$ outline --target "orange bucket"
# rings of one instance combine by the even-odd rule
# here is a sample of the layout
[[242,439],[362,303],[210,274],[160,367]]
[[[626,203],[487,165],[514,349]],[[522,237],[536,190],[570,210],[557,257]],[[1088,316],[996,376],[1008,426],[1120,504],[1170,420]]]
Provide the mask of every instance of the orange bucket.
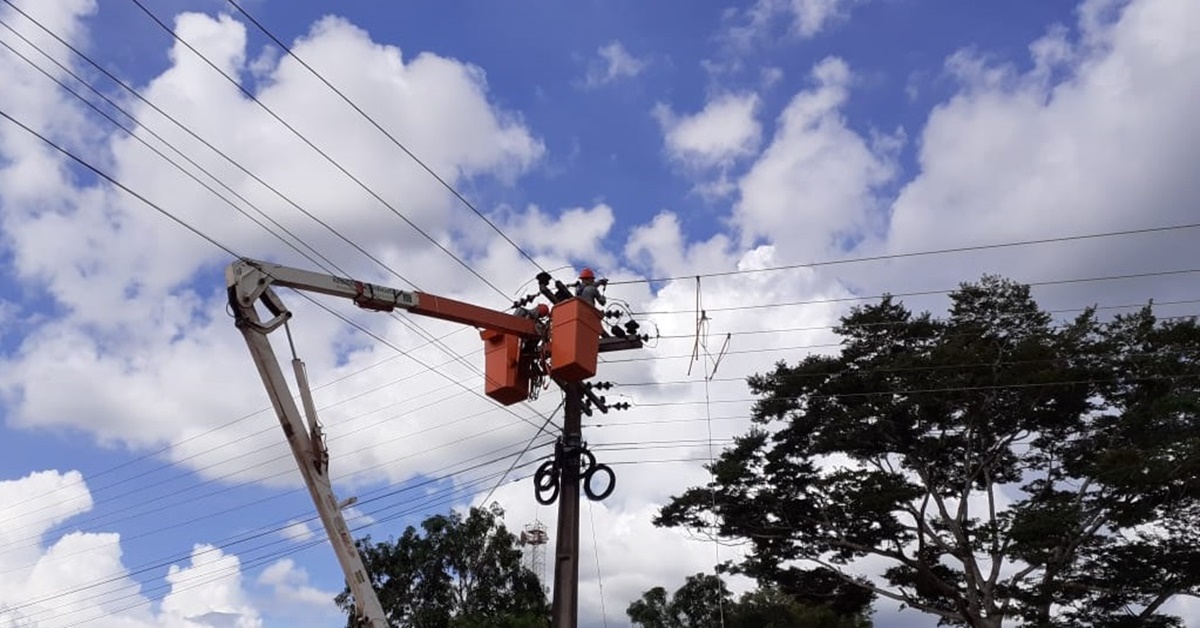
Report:
[[521,341],[519,337],[492,330],[482,330],[481,335],[484,342],[485,354],[485,395],[507,406],[523,401],[528,397],[529,385],[528,374],[520,366],[520,347]]
[[602,327],[602,315],[600,310],[576,297],[554,305],[551,315],[551,375],[564,381],[579,382],[596,375],[599,344]]

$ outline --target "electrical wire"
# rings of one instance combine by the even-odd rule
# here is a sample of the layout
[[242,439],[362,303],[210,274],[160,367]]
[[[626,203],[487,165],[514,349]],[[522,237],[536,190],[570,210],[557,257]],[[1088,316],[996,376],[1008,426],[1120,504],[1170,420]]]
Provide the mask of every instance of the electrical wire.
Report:
[[[191,137],[215,153],[232,166],[264,187],[297,211],[324,228],[337,238],[405,283],[415,288],[416,284],[390,267],[380,259],[280,191],[195,132],[145,97],[136,89],[19,8],[10,0],[0,0],[98,71],[135,98],[155,111]],[[39,52],[92,91],[134,120],[142,129],[147,127],[121,108],[76,74],[6,23],[4,27],[18,36],[27,44]]]
[[[170,558],[127,570],[120,574],[104,578],[16,605],[7,606],[5,611],[12,611],[43,604],[69,595],[73,595],[119,581],[124,578],[145,573],[168,566],[177,561],[183,560],[207,553],[225,550],[247,542],[277,533],[295,523],[290,520],[288,523],[259,529],[246,534],[237,535],[217,544],[212,544],[209,549],[199,552],[192,552],[185,555],[175,555]],[[460,474],[480,469],[508,458],[511,453],[482,462],[456,472],[419,481],[399,489],[389,490],[378,495],[364,494],[355,505],[360,508],[365,505],[377,502],[382,499],[411,491],[452,478]],[[384,513],[410,501],[385,505],[375,510],[365,512],[369,516]],[[250,551],[288,541],[284,539],[251,548]],[[305,523],[318,518],[314,515],[300,520]],[[517,443],[493,451],[509,449],[521,443]],[[398,517],[393,512],[385,520],[393,520]],[[545,442],[536,448],[549,446],[552,442]],[[466,461],[461,461],[444,468],[456,466]],[[375,524],[382,523],[385,519],[378,519]]]
[[[238,212],[302,256],[315,264],[320,264],[312,255],[328,260],[284,226],[266,214],[194,160],[181,152],[151,129],[141,125],[149,134],[173,150],[190,164],[215,181],[277,228],[308,248],[312,253],[304,251],[296,244],[273,231],[259,220],[201,179],[145,140],[133,130],[124,125],[102,109],[13,47],[6,41],[0,39],[0,45],[25,62],[66,92],[74,96],[84,104],[136,141],[203,187]],[[40,50],[21,34],[0,19],[0,25],[45,55],[45,52]],[[141,124],[102,93],[101,97],[132,120],[136,124]],[[78,76],[63,66],[58,66],[82,83]]]
[[[25,13],[19,8],[12,4],[11,0],[2,0],[27,19],[92,65],[97,68],[139,99],[153,108],[158,112],[174,122],[178,126],[216,152],[232,164],[278,195],[284,200],[311,219],[324,227],[335,235],[396,277],[407,283],[416,287],[415,284],[396,271],[381,260],[371,254],[356,243],[343,235],[325,222],[319,219],[290,199],[280,193],[273,187],[267,184],[258,177],[231,159],[223,153],[201,138],[189,129],[164,112],[155,105],[146,99],[134,89],[118,79],[89,57],[85,55],[67,42]],[[451,350],[431,334],[426,331],[420,326],[393,313],[391,317],[398,321],[402,324],[412,329],[448,354],[457,357],[459,361],[475,372],[487,378],[485,373],[480,372],[478,368],[467,362],[463,356],[459,355]],[[360,325],[351,321],[347,318],[331,310],[316,300],[310,295],[300,292],[299,294],[306,299],[359,330],[376,339],[387,344],[395,350],[419,363],[421,363],[406,352],[393,344],[384,341],[377,335],[370,332]],[[513,416],[532,424],[532,421],[524,417],[518,415],[510,409],[507,411]],[[25,42],[37,49],[53,61],[55,60],[29,41],[25,39]],[[460,381],[456,379],[448,377],[441,373],[437,373],[444,377],[461,385]],[[213,65],[208,59],[200,55],[210,66]],[[483,394],[473,391],[476,396],[483,398]],[[333,268],[337,269],[344,274],[348,274],[339,269],[335,264]],[[227,79],[237,82],[227,75],[225,75]],[[524,406],[531,409],[533,408],[526,403]],[[504,296],[503,292],[491,286]],[[183,44],[187,45],[187,43],[180,40]],[[259,102],[260,106],[266,106]],[[10,26],[8,30],[13,30]],[[239,84],[239,88],[244,90]],[[220,72],[219,68],[216,69]]]
[[[1200,228],[1200,223],[1182,223],[1182,224],[1158,226],[1087,234],[1082,234],[996,243],[955,247],[931,250],[827,260],[753,269],[747,269],[701,273],[700,277],[709,278],[791,270],[796,269],[882,261],[909,258],[1008,248],[1125,236],[1151,234]],[[642,283],[653,283],[691,279],[698,275],[693,274],[634,280],[610,281],[610,285]]]
[[[190,504],[235,490],[235,486],[223,486],[214,491],[197,496],[187,496],[183,494],[209,485],[218,484],[236,477],[254,469],[289,459],[292,453],[287,452],[272,458],[262,460],[254,464],[192,484],[184,488],[153,498],[142,498],[132,505],[96,516],[74,519],[74,525],[111,525],[166,511],[185,503]],[[359,469],[355,473],[366,473],[410,459],[426,455],[516,426],[510,423],[497,428],[493,428],[472,434],[435,446],[428,446],[420,450]],[[407,439],[477,417],[480,413],[473,415],[465,415],[447,423],[400,435],[381,441],[371,442],[372,448]],[[22,550],[40,543],[40,533],[34,533],[27,537],[10,541],[0,546],[0,555]],[[263,478],[266,482],[294,474],[294,469],[286,469]],[[40,529],[52,521],[48,519],[36,524],[28,524],[23,528]],[[367,447],[342,453],[348,456],[365,452]],[[145,508],[169,499],[176,499],[171,503]],[[336,477],[334,481],[340,481],[349,477]],[[298,488],[288,492],[293,493],[304,491]],[[30,542],[23,545],[14,545],[23,541]],[[135,510],[132,514],[114,517]],[[136,490],[126,494],[136,496]],[[252,455],[259,452],[250,452],[245,455]],[[337,441],[331,437],[330,442]]]
[[[848,397],[864,397],[948,393],[975,392],[983,391],[1085,385],[1108,383],[1162,381],[1200,378],[1200,375],[1169,375],[1127,378],[1061,380],[1045,382],[1028,382],[1016,384],[1007,384],[909,389],[897,389],[893,390],[849,392],[822,394],[811,394],[793,397],[773,397],[778,401],[793,401],[807,399],[834,399]],[[636,407],[662,407],[692,405],[704,403],[696,401],[681,401],[677,402],[657,402],[632,404]],[[751,403],[759,400],[752,398],[741,399],[713,400],[712,404]]]
[[[182,171],[190,176],[199,183],[205,187],[211,192],[216,195],[230,205],[235,209],[244,214],[246,213],[242,210],[233,203],[224,197],[214,190],[209,186],[205,184],[193,175],[180,167],[177,163],[172,160],[168,158],[163,154],[155,149],[139,137],[134,134],[129,130],[124,127],[117,121],[106,114],[101,110],[88,101],[79,94],[73,91],[60,81],[59,81],[52,76],[47,73],[27,58],[13,50],[13,52],[17,54],[28,63],[29,63],[44,74],[49,78],[53,80],[70,93],[71,93],[81,100],[86,104],[90,106],[99,113],[109,119],[113,123],[120,128],[121,128],[131,135],[135,137],[140,141],[148,148],[152,150],[157,154]],[[92,87],[71,71],[60,63],[59,63],[52,57],[48,55],[34,44],[27,39],[22,36],[19,32],[15,31],[12,27],[7,24],[4,24],[4,27],[15,34],[32,47],[36,49],[48,58],[65,71],[69,73],[73,77],[91,89],[93,92],[98,94],[105,99],[108,103],[124,113],[129,117],[135,121],[135,123],[137,122],[136,118],[126,112],[122,109],[114,102],[106,97],[96,89]],[[204,143],[215,151],[216,151],[233,164],[241,166],[226,156],[215,148],[206,142]],[[451,355],[456,356],[461,362],[462,357],[447,348],[443,345],[439,345],[441,348]],[[281,237],[274,233],[270,231],[270,229],[260,223],[252,217],[251,218],[247,213],[247,217],[256,222],[260,226],[277,237]],[[339,233],[337,232],[327,225],[324,225],[329,229],[335,233],[335,235],[338,235],[342,237],[342,239],[352,244],[355,244],[350,241]],[[398,347],[394,345],[391,345],[392,348],[397,351],[403,355],[408,355],[408,352],[403,351]],[[438,344],[439,339],[433,337],[429,334],[425,334],[430,338],[430,342],[435,343],[433,344]],[[121,84],[140,98],[142,96],[134,90],[123,83]],[[166,117],[170,118],[178,126],[186,130],[190,133],[189,129],[179,123],[169,116]],[[307,258],[316,263],[311,256],[306,255],[302,250],[301,252],[298,248],[296,250]],[[301,208],[297,206],[298,210],[299,209],[311,218],[316,219],[316,218]],[[403,280],[407,282],[407,281],[403,276],[398,273],[394,273]],[[510,415],[511,414],[529,422],[528,420],[521,417],[510,411]],[[334,265],[326,258],[322,257],[325,261],[332,265],[336,268],[336,265]],[[215,180],[218,179],[206,171],[203,171]],[[32,21],[32,18],[22,12],[20,13]],[[143,102],[146,102],[152,106],[154,105],[142,97]],[[382,262],[372,257],[372,259],[383,266]],[[360,330],[365,332],[366,330],[352,323],[351,324],[359,328]],[[156,134],[154,134],[159,140],[165,142],[161,137]],[[158,111],[166,116],[166,114],[156,107],[153,107]],[[296,247],[285,240],[285,244],[288,244],[294,248]],[[249,204],[249,201],[248,201],[239,195],[241,199]],[[255,208],[260,214],[266,216],[265,214],[256,208]],[[196,165],[194,161],[188,159],[189,162]],[[359,250],[366,254],[366,251],[361,249],[359,246]],[[50,35],[54,36],[53,32],[47,31]],[[248,170],[242,168],[242,170],[250,174]],[[188,158],[181,153],[179,153],[182,156],[186,159]],[[450,378],[446,378],[456,382],[457,380]],[[400,320],[401,322],[407,324],[407,321]],[[272,223],[278,225],[278,223],[272,220]],[[374,336],[379,340],[383,340],[378,337],[379,336]],[[193,132],[192,134],[193,136],[198,138]],[[259,179],[258,180],[265,185],[266,184]],[[351,322],[344,318],[343,318],[344,321]],[[478,396],[482,396],[476,392],[475,394]],[[41,28],[41,25],[34,22]],[[309,246],[310,250],[316,250],[311,248]],[[289,232],[287,232],[291,235],[295,236]],[[42,28],[43,30],[47,30],[43,27]],[[92,60],[88,59],[89,63]],[[307,298],[308,295],[303,295]],[[386,342],[385,342],[385,344],[391,344]],[[17,8],[18,12],[21,11]],[[93,61],[92,64],[96,65]],[[228,189],[228,186],[224,186]],[[322,222],[319,219],[318,222]],[[477,371],[478,373],[478,369],[474,369]],[[177,153],[180,151],[176,150]],[[254,206],[251,204],[252,208]],[[325,224],[324,222],[320,224]],[[371,332],[366,332],[369,334]],[[6,43],[6,47],[8,47]],[[10,46],[10,50],[12,50]],[[320,307],[324,307],[323,305]],[[433,370],[432,368],[429,370]],[[166,145],[170,146],[169,144]],[[296,239],[299,240],[299,238]],[[143,200],[145,199],[140,199]],[[320,305],[322,304],[317,304]],[[329,312],[332,313],[334,312]],[[419,325],[418,328],[419,330]],[[386,269],[386,265],[385,266]]]
[[[861,296],[834,297],[778,303],[767,303],[737,306],[707,308],[707,312],[740,311],[784,307],[878,300],[889,297],[935,296],[957,292],[960,288],[954,288]],[[1177,269],[1170,270],[1107,276],[1026,282],[1021,284],[1030,287],[1038,287],[1085,283],[1149,278],[1200,273],[1200,269]],[[695,310],[659,310],[632,312],[637,316],[693,314]]]
[[[140,201],[189,231],[235,258],[242,258],[230,248],[124,184],[104,171],[59,145],[49,138],[9,115],[6,111],[0,110],[0,116],[37,138],[55,150],[107,182]],[[299,293],[319,307],[353,327],[402,354],[407,353],[391,341],[369,330],[303,293]],[[431,371],[443,377],[479,397],[484,397],[478,391],[468,388],[458,379],[431,369]],[[529,418],[518,415],[509,408],[503,408],[510,414],[538,428]]]
[[[93,496],[151,475],[157,474],[172,467],[209,454],[279,428],[277,422],[272,421],[270,425],[249,434],[233,439],[226,439],[216,445],[173,460],[169,463],[159,463],[148,469],[112,482],[89,487],[89,493]],[[140,456],[136,459],[88,476],[92,478],[158,455],[212,433],[271,410],[267,407],[212,428],[200,434],[185,438],[154,451]],[[329,410],[343,403],[356,400],[366,395],[426,373],[418,372],[405,377],[398,378],[375,388],[348,397],[344,397],[318,408],[318,412]],[[313,388],[314,391],[341,382],[348,378],[377,367],[401,356],[397,354]],[[256,450],[223,459],[217,462],[192,469],[192,473],[200,473],[249,455],[260,455],[267,450]],[[0,523],[5,523],[55,507],[61,506],[61,500],[56,499],[52,502],[39,508],[23,510],[19,515],[0,518]],[[137,495],[141,503],[151,503],[158,498],[149,498],[140,494],[151,485],[139,484],[136,489],[114,496],[107,496],[108,501],[127,495]],[[81,478],[78,482],[67,483],[36,497],[43,499],[51,499],[55,493],[65,489],[90,483]],[[337,425],[342,426],[366,414],[356,417],[342,418]],[[34,524],[25,524],[29,527],[37,527],[55,517],[51,517]],[[280,441],[268,446],[273,449],[287,447]],[[392,415],[385,421],[406,416],[412,412],[408,412],[398,415]],[[187,475],[156,482],[152,485],[158,485]],[[463,419],[457,419],[441,426],[456,423]],[[216,480],[212,479],[201,482],[206,484]],[[472,418],[483,413],[478,413],[465,418]],[[334,436],[330,440],[335,440],[342,436]],[[444,366],[447,362],[434,367]],[[461,392],[452,397],[461,396]]]
[[422,160],[411,150],[345,94],[342,90],[335,86],[324,76],[318,72],[264,25],[237,2],[233,0],[226,0],[231,5],[290,57],[326,86],[430,175],[465,206],[473,212],[540,271],[546,271],[535,259],[514,241],[452,185]]
[[[890,373],[982,367],[993,367],[994,363],[987,363],[936,365],[929,366],[871,369],[858,373]],[[180,463],[231,445],[259,434],[274,430],[275,426],[271,425],[255,433],[236,439],[223,442],[219,445],[190,455],[174,462]],[[697,382],[691,380],[678,380],[662,382],[621,382],[617,385],[627,387],[652,386],[693,385]],[[164,464],[112,484],[100,486],[92,489],[93,494],[145,476],[171,465]],[[396,355],[317,387],[314,390],[342,381],[355,374],[387,363],[400,355]],[[774,330],[756,330],[752,332],[729,332],[734,333],[766,333],[790,331],[802,331],[830,329],[837,326],[814,326],[810,327]],[[655,421],[588,424],[592,427],[601,427],[655,423],[678,422],[685,422],[690,420],[676,420],[674,421]],[[318,409],[322,413],[335,406],[362,396],[367,393],[361,393],[342,399]],[[865,327],[890,326],[900,323],[889,321],[849,325],[849,327]],[[1055,360],[1022,360],[1020,361],[1003,361],[1005,365],[1049,363]],[[1128,304],[1126,305],[1092,306],[1100,311],[1104,309],[1145,307],[1145,304]],[[410,376],[391,381],[367,392],[382,389],[423,373],[415,373]],[[1200,302],[1200,300],[1190,300],[1171,302],[1157,302],[1156,305],[1189,304]],[[744,377],[708,379],[717,382],[744,381]],[[354,421],[356,417],[339,418],[337,425],[342,427]],[[207,468],[228,463],[233,459],[227,459],[194,471],[201,472]],[[1082,311],[1089,308],[1072,308],[1063,310],[1048,310],[1052,312]],[[242,419],[271,410],[268,406],[255,413],[242,417]],[[799,376],[813,377],[825,375],[805,373]],[[50,504],[34,511],[45,510],[57,504]],[[449,363],[445,362],[431,367],[436,369]],[[398,418],[404,414],[391,416],[384,421]],[[2,522],[12,520],[12,516],[0,520]],[[23,512],[22,517],[35,511]],[[140,486],[138,492],[144,490],[146,486]],[[725,418],[718,418],[714,420],[729,420]],[[749,417],[730,417],[730,419]],[[196,437],[191,437],[184,440],[191,440]]]
[[594,506],[591,500],[587,500],[589,517],[592,536],[598,588],[603,625],[607,628],[607,615],[605,602],[599,550],[594,517]]
[[[818,325],[798,327],[724,331],[732,336],[751,335],[776,334],[796,332],[833,330],[839,328],[851,329],[898,326],[910,324],[904,321],[878,321],[866,323]],[[1200,298],[1192,299],[1159,301],[1153,299],[1148,302],[1105,305],[1093,305],[1084,307],[1041,310],[1037,314],[1057,314],[1095,310],[1100,311],[1122,309],[1137,309],[1144,308],[1150,305],[1157,307],[1200,304]],[[662,340],[692,339],[695,334],[669,334],[657,336]],[[1070,321],[1064,321],[1060,324],[1069,324]]]
[[97,168],[71,153],[44,136],[10,116],[5,111],[0,111],[0,115],[27,132],[37,137],[52,147],[112,184],[152,207],[158,211],[203,239],[237,257],[230,249],[159,206],[151,202],[147,199]]
[[545,421],[530,440],[525,449],[516,456],[510,466],[497,482],[497,484],[491,489],[483,500],[483,504],[489,501],[494,493],[504,482],[507,476],[517,465],[528,449],[540,435],[544,432],[545,428],[551,421],[553,417],[565,404],[565,398],[555,410],[548,415]]
[[[119,599],[139,597],[143,598],[129,605],[105,613],[121,612],[153,603],[151,599],[145,598],[143,594],[147,592],[154,593],[165,591],[180,592],[207,586],[239,573],[287,556],[291,556],[324,544],[325,539],[303,543],[298,547],[292,547],[274,551],[265,555],[242,561],[240,566],[230,569],[221,570],[207,578],[197,576],[181,578],[170,584],[156,586],[147,591],[136,591],[126,595]],[[449,497],[428,501],[376,521],[351,528],[351,532],[358,532],[392,520],[414,515],[431,507],[440,507],[464,497],[469,497],[483,491],[473,489],[491,479],[492,475],[466,483],[451,492]],[[55,616],[56,618],[81,612],[87,608],[67,612]],[[92,618],[69,626],[74,626],[86,624],[96,619]],[[285,541],[277,540],[267,545],[277,545]],[[525,479],[532,476],[526,475],[518,479]],[[530,466],[532,462],[521,466]]]
[[233,256],[237,257],[236,253],[229,247],[158,205],[125,185],[97,167],[82,159],[32,128],[14,118],[6,111],[0,109],[0,116],[36,138],[82,167],[133,197],[154,209],[167,218],[207,242]]
[[466,270],[507,300],[507,294],[401,212],[392,204],[296,129],[239,82],[236,77],[231,76],[177,33],[139,0],[129,0],[135,5],[163,30],[180,43],[278,122],[289,131],[357,185]]
[[[1179,273],[1186,272],[1198,272],[1196,271],[1172,271],[1174,272],[1162,273],[1157,273],[1138,275],[1133,275],[1121,277],[1117,277],[1120,278],[1143,277],[1146,276],[1154,276],[1164,274],[1173,274],[1177,272]],[[14,120],[9,116],[0,111],[0,115],[4,115],[4,117],[17,124],[26,130],[32,132],[29,128],[22,125]],[[124,188],[118,184],[116,184],[116,182],[109,179],[110,183],[112,183],[123,189],[128,192],[130,191],[126,188]],[[1081,236],[1078,238],[1091,237],[1102,237],[1097,235],[1093,235],[1091,236]],[[1171,227],[1174,228],[1190,228],[1190,226],[1179,226],[1177,227]],[[203,234],[193,230],[196,234],[202,236],[200,237],[204,237],[204,235]],[[55,148],[57,148],[61,151],[62,149],[57,146],[56,146],[51,145]],[[214,240],[208,240],[211,242],[215,244],[217,244]],[[711,425],[710,427],[710,442],[711,440]],[[1080,281],[1090,281],[1088,280],[1077,280]],[[188,226],[184,223],[180,223],[185,225],[186,226]],[[1107,235],[1113,235],[1111,234],[1104,234]],[[925,253],[928,254],[934,254],[932,253]],[[41,139],[45,140],[45,137]],[[706,384],[706,390],[707,388],[707,382]],[[97,172],[98,176],[100,173]],[[1160,228],[1163,229],[1168,229],[1166,228]],[[1141,230],[1143,231],[1138,231],[1141,232],[1146,230]],[[900,296],[904,296],[906,295],[902,295]],[[908,295],[906,296],[910,296],[912,295]],[[711,417],[709,420],[711,421]],[[36,133],[33,134],[37,135]],[[39,137],[41,137],[40,134]],[[218,246],[220,246],[219,243]],[[143,200],[145,199],[140,199]],[[718,310],[713,310],[716,311]],[[544,429],[544,424],[543,427]]]

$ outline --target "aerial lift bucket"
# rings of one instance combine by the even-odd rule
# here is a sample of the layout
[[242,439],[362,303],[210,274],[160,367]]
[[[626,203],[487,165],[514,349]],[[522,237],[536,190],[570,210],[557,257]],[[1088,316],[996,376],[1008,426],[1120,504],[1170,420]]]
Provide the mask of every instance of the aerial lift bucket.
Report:
[[577,298],[556,303],[551,314],[551,375],[564,381],[577,382],[593,377],[596,373],[600,339],[602,327],[602,315],[599,309]]
[[523,401],[528,397],[530,381],[528,372],[520,364],[520,353],[521,337],[492,330],[482,330],[481,334],[485,347],[485,395],[507,406]]

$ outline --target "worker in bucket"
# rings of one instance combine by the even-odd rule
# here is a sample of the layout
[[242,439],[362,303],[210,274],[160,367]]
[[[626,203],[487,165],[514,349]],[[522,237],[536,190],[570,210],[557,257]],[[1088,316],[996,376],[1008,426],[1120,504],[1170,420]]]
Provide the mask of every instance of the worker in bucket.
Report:
[[521,342],[521,361],[524,365],[530,378],[530,399],[536,399],[537,392],[549,370],[549,355],[548,351],[550,308],[544,303],[539,303],[533,308],[518,307],[514,308],[514,315],[519,317],[534,320],[537,338],[524,338]]
[[597,281],[594,273],[591,268],[584,267],[580,273],[578,282],[575,289],[575,296],[595,307],[606,305],[606,296],[601,292],[600,287],[607,285],[608,280],[605,277]]
[[516,316],[533,320],[539,336],[545,338],[546,334],[546,323],[547,319],[550,315],[550,308],[544,303],[539,303],[536,307],[532,308],[516,307],[514,313]]

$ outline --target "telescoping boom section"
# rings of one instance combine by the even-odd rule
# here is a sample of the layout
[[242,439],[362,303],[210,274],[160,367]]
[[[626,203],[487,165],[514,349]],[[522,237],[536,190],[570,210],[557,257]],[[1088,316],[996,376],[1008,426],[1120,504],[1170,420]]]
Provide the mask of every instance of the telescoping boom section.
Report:
[[485,351],[484,393],[504,405],[515,404],[528,398],[539,377],[549,375],[561,381],[579,381],[594,376],[600,345],[601,312],[574,298],[554,305],[549,325],[538,325],[533,318],[514,315],[429,293],[401,290],[357,280],[255,260],[243,259],[231,265],[228,271],[230,300],[235,312],[252,310],[260,301],[270,315],[265,321],[244,317],[238,323],[268,334],[291,318],[291,314],[272,287],[283,287],[348,299],[363,309],[385,312],[400,310],[412,314],[469,325],[480,329]]

